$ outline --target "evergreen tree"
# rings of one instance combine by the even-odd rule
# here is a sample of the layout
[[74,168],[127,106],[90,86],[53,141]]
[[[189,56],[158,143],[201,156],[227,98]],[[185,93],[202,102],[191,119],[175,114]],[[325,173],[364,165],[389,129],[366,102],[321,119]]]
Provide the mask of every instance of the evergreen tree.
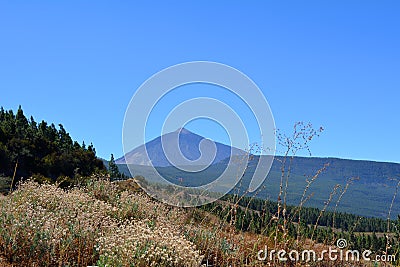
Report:
[[111,158],[109,162],[109,173],[111,177],[112,178],[116,178],[121,176],[121,172],[120,174],[117,164],[115,162],[114,156],[115,155],[111,154]]

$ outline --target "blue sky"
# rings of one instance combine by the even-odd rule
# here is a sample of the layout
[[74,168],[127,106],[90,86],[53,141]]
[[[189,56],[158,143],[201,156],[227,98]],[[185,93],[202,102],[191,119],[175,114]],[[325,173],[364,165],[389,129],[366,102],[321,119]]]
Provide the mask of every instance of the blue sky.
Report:
[[[311,145],[313,155],[400,162],[399,122],[400,106],[400,3],[396,1],[261,1],[246,2],[200,1],[195,3],[172,1],[164,2],[88,1],[0,1],[0,105],[7,109],[16,109],[21,104],[26,114],[55,123],[62,123],[74,139],[94,144],[100,157],[109,158],[110,153],[122,156],[122,126],[125,110],[134,92],[147,78],[166,67],[187,61],[206,60],[224,63],[240,70],[250,77],[262,90],[271,108],[278,128],[288,132],[295,121],[309,121],[326,129],[323,135]],[[188,128],[217,140],[225,141],[225,132],[202,126],[208,123],[194,123]]]

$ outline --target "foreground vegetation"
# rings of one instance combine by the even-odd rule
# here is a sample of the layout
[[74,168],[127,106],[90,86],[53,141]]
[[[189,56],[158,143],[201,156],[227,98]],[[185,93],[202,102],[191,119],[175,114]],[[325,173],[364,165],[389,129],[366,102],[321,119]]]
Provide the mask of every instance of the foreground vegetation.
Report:
[[150,199],[142,193],[131,193],[127,191],[120,192],[116,185],[106,180],[93,178],[86,186],[64,190],[59,188],[55,185],[44,184],[40,185],[31,180],[19,186],[18,190],[1,200],[0,231],[0,252],[8,263],[20,266],[85,266],[90,265],[113,266],[198,266],[202,258],[192,242],[185,238],[178,222],[184,222],[187,215],[184,211],[177,209],[171,209]]
[[[272,249],[294,248],[299,249],[314,249],[319,252],[328,245],[303,235],[297,237],[291,234],[286,235],[278,229],[283,226],[278,223],[268,224],[266,231],[258,233],[237,224],[237,218],[219,218],[210,212],[195,208],[187,209],[167,206],[153,200],[143,193],[133,179],[117,183],[110,182],[108,178],[93,177],[84,185],[67,189],[62,189],[53,184],[39,184],[33,181],[28,181],[20,185],[17,190],[0,200],[0,253],[3,266],[86,266],[90,265],[107,266],[198,266],[203,263],[212,266],[265,266],[266,262],[260,262],[257,258],[258,251],[266,246]],[[231,211],[242,208],[227,200],[223,203],[213,206],[221,210]],[[324,262],[314,263],[318,266],[347,266],[345,262]],[[369,266],[364,262],[350,262],[348,266]],[[305,263],[279,263],[275,265],[299,266]],[[248,215],[256,223],[255,216]]]

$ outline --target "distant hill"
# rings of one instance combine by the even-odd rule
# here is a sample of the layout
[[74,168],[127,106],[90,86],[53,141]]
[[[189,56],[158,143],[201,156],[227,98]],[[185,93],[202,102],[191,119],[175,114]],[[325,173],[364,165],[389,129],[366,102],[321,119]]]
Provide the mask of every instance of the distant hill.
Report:
[[[125,164],[125,163],[137,165],[162,167],[173,166],[167,158],[164,152],[163,145],[171,145],[172,160],[177,163],[176,165],[189,165],[180,159],[180,153],[182,153],[184,157],[192,161],[199,159],[201,154],[199,148],[201,143],[205,155],[210,155],[214,148],[213,144],[207,139],[184,128],[181,128],[175,131],[156,138],[143,145],[136,148],[129,152],[124,156],[116,160],[116,164]],[[215,141],[216,155],[212,163],[213,164],[217,163],[231,156],[231,149],[233,155],[244,155],[245,151],[216,142]],[[200,160],[192,163],[196,165],[208,165],[206,159],[202,161]],[[179,148],[173,144],[178,141],[179,143]],[[148,156],[147,158],[146,150],[147,150]]]
[[[313,194],[307,205],[321,208],[328,199],[331,192],[335,185],[340,184],[342,190],[350,177],[359,178],[350,186],[344,195],[339,205],[338,210],[359,215],[386,218],[393,197],[395,193],[397,182],[390,179],[393,178],[399,178],[400,170],[400,164],[395,163],[379,162],[359,160],[340,159],[336,158],[295,157],[292,162],[291,169],[292,174],[289,180],[288,198],[288,202],[295,205],[299,204],[302,195],[306,184],[305,180],[316,173],[325,164],[329,164],[326,170],[320,174],[308,191],[308,194]],[[276,157],[269,174],[263,185],[264,187],[257,195],[261,197],[276,200],[279,191],[280,171],[282,157]],[[392,218],[396,218],[400,211],[400,196],[397,196],[392,209]],[[245,187],[249,182],[251,172],[254,168],[255,163],[250,161],[248,173],[244,178],[243,186]],[[330,207],[334,207],[340,192],[333,197]]]
[[[352,177],[361,178],[350,185],[339,204],[338,211],[370,217],[386,218],[396,187],[396,182],[388,178],[398,177],[400,170],[400,164],[330,158],[312,158],[294,157],[292,164],[292,173],[290,177],[287,198],[289,205],[299,205],[306,183],[306,178],[312,175],[326,163],[330,163],[329,167],[318,177],[308,191],[306,195],[313,194],[305,206],[322,208],[327,200],[334,186],[340,184],[342,189],[346,184],[347,180]],[[221,161],[198,173],[185,172],[171,166],[167,167],[157,167],[157,171],[171,182],[188,186],[197,186],[209,183],[221,174],[226,168],[226,161]],[[281,173],[280,164],[281,157],[276,157],[268,176],[255,195],[260,198],[276,201],[278,196]],[[250,161],[249,166],[238,186],[232,192],[245,192],[249,184],[257,158],[256,156],[254,161]],[[141,175],[150,181],[152,173],[149,166],[131,165],[134,175]],[[400,213],[400,196],[398,195],[394,203],[391,217],[396,218]],[[120,163],[119,168],[121,172],[130,175],[127,165]],[[334,207],[340,192],[334,196],[329,208]]]

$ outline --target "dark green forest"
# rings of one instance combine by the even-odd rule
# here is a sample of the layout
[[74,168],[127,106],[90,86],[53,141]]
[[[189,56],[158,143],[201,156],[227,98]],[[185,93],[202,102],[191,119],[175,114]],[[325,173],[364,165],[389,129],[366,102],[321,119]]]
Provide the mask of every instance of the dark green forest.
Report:
[[33,176],[45,180],[53,181],[90,175],[96,171],[101,171],[105,170],[103,162],[96,157],[96,150],[92,144],[86,146],[84,142],[81,144],[73,140],[62,124],[57,127],[52,123],[50,124],[43,120],[37,123],[32,116],[28,119],[20,106],[15,115],[12,110],[6,111],[1,106],[0,113],[0,176],[5,177],[13,177],[15,171],[15,180],[14,184],[20,180]]

